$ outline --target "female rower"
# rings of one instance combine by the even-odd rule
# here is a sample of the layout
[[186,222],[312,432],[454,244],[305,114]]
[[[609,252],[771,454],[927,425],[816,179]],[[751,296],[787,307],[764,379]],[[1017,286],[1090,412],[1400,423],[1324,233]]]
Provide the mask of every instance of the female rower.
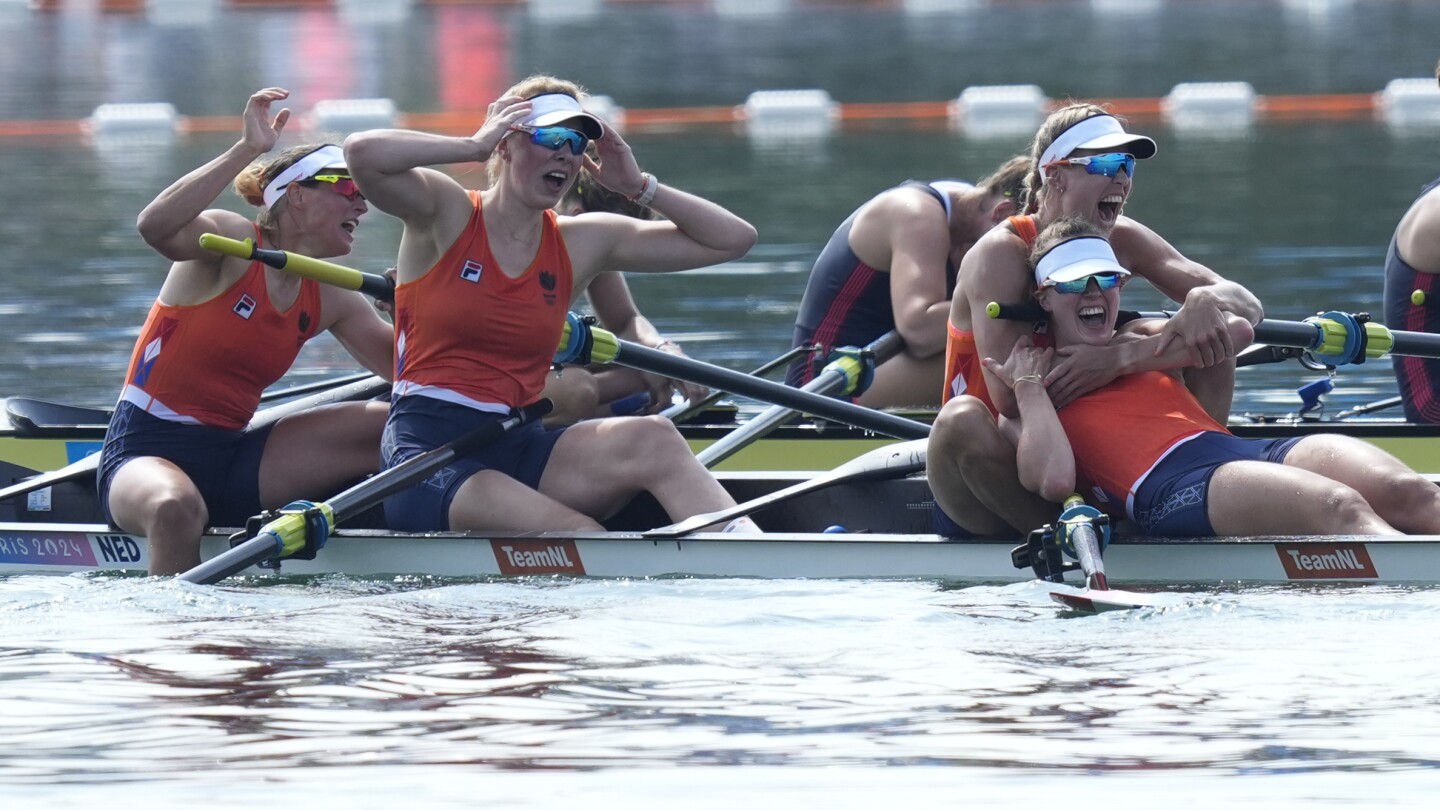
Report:
[[[1027,337],[1020,338],[1005,364],[986,357],[984,366],[1016,397],[1019,419],[1002,418],[1005,430],[1016,441],[1021,482],[1048,501],[1059,502],[1079,488],[1101,502],[1095,505],[1132,518],[1146,535],[1168,536],[1440,533],[1440,489],[1387,453],[1357,438],[1326,433],[1271,440],[1237,438],[1211,417],[1173,372],[1154,370],[1124,375],[1058,409],[1044,382],[1058,350],[1079,346],[1110,346],[1134,339],[1114,332],[1121,288],[1130,273],[1119,264],[1102,232],[1084,219],[1060,220],[1040,234],[1034,254],[1038,302],[1047,313],[1054,348],[1039,348]],[[1230,315],[1226,320],[1232,342],[1242,347],[1254,336],[1249,322]]]
[[[554,402],[554,410],[546,419],[546,424],[570,424],[583,419],[627,413],[655,413],[671,404],[671,391],[678,391],[683,398],[693,403],[709,394],[705,387],[611,364],[590,368],[574,365],[551,371],[542,396]],[[585,294],[602,326],[622,338],[650,348],[685,357],[677,341],[666,338],[639,312],[623,274],[616,272],[597,273],[585,289]],[[603,186],[583,169],[556,209],[563,216],[573,216],[587,212],[604,212],[646,220],[655,218],[650,210]]]
[[807,385],[830,360],[835,348],[866,346],[892,330],[903,338],[904,350],[877,365],[872,383],[857,401],[869,407],[934,406],[940,402],[940,379],[944,368],[945,326],[960,260],[984,233],[1017,211],[1029,160],[1017,155],[976,184],[945,179],[926,183],[912,180],[877,194],[844,220],[821,251],[810,273],[795,325],[792,345],[817,347],[791,364],[785,382],[796,387]]
[[1060,405],[1127,372],[1160,366],[1160,356],[1177,344],[1186,347],[1187,382],[1217,422],[1227,420],[1233,391],[1234,347],[1226,327],[1226,313],[1257,323],[1263,313],[1259,301],[1245,289],[1186,257],[1153,231],[1122,213],[1133,187],[1136,162],[1154,156],[1157,147],[1151,138],[1126,132],[1120,121],[1096,105],[1076,102],[1052,113],[1042,124],[1031,146],[1033,165],[1027,181],[1025,216],[1015,217],[986,233],[964,257],[951,307],[946,382],[947,401],[935,421],[929,444],[928,477],[939,508],[937,530],[947,534],[998,534],[1033,528],[1053,518],[1051,507],[1021,486],[1016,476],[1014,448],[997,431],[995,414],[1016,412],[1011,391],[990,385],[978,359],[987,356],[1003,359],[1030,324],[988,318],[987,304],[1028,300],[1034,288],[1029,257],[1037,232],[1064,216],[1081,216],[1106,231],[1123,264],[1184,307],[1151,341],[1132,345],[1069,348],[1047,378],[1051,394]]
[[[250,516],[301,498],[319,499],[378,468],[379,440],[387,410],[383,402],[341,403],[289,416],[265,428],[247,430],[263,390],[287,373],[305,341],[328,329],[363,366],[388,379],[393,365],[393,331],[360,294],[299,279],[259,263],[201,249],[198,238],[206,232],[319,258],[349,254],[355,228],[368,207],[346,170],[341,148],[330,144],[291,147],[267,161],[258,160],[273,148],[291,113],[283,108],[271,119],[271,106],[289,95],[283,88],[266,88],[252,95],[245,106],[243,137],[221,155],[171,184],[140,213],[137,226],[146,242],[173,262],[134,348],[124,386],[106,436],[97,480],[101,503],[113,525],[150,538],[152,574],[178,573],[199,563],[199,538],[207,525],[240,526]],[[207,208],[231,181],[241,197],[262,209],[254,222],[235,212]]]
[[[667,186],[641,171],[624,139],[580,106],[580,87],[545,75],[523,79],[490,106],[484,125],[471,137],[446,137],[411,131],[389,130],[354,134],[346,141],[347,162],[371,203],[404,221],[397,267],[397,386],[383,443],[383,463],[392,466],[539,399],[561,334],[573,290],[604,270],[654,272],[688,269],[744,256],[757,237],[753,226],[717,205]],[[640,491],[651,492],[674,520],[728,506],[734,501],[698,461],[668,419],[648,416],[591,420],[555,430],[529,424],[386,502],[389,524],[409,530],[593,530]],[[666,219],[653,222],[598,212],[560,218],[553,210],[584,166],[598,182],[660,212]],[[430,165],[485,162],[492,183],[483,191],[470,191]],[[593,141],[599,161],[585,155]],[[754,527],[743,518],[732,528]]]

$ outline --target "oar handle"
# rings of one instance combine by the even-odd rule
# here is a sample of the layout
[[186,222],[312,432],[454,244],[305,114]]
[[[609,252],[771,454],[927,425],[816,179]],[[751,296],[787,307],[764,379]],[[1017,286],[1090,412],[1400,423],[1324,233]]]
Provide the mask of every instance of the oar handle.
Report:
[[387,276],[364,272],[326,261],[283,250],[258,248],[252,239],[237,240],[206,232],[199,240],[201,246],[209,250],[246,259],[258,260],[272,267],[345,289],[354,290],[384,301],[394,301],[394,281]]
[[[995,302],[987,303],[986,312],[990,319],[1038,322],[1048,319],[1048,314],[1036,301],[1032,300],[1021,304],[1010,304]],[[1120,310],[1117,314],[1117,326],[1134,320],[1155,318],[1160,319],[1171,317],[1171,313],[1160,311],[1144,311]]]

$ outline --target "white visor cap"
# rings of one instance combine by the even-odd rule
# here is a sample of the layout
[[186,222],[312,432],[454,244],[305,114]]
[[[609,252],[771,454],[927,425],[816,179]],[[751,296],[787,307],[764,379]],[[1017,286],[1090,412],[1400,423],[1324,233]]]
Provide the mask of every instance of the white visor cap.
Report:
[[1035,271],[1035,281],[1038,288],[1058,282],[1071,281],[1097,274],[1118,274],[1125,277],[1131,273],[1120,265],[1108,241],[1098,237],[1080,237],[1063,242],[1048,251],[1037,263]]
[[264,189],[263,198],[266,208],[272,208],[286,193],[290,183],[307,180],[329,168],[338,169],[348,173],[343,151],[339,146],[328,144],[309,153],[276,176]]
[[584,110],[579,101],[570,95],[559,93],[537,95],[530,99],[531,113],[521,122],[525,125],[540,128],[559,124],[577,119],[580,123],[580,131],[590,140],[597,140],[603,137],[605,131],[603,123],[598,117]]
[[1078,122],[1062,132],[1042,154],[1039,163],[1042,185],[1047,179],[1044,168],[1057,161],[1065,159],[1078,150],[1105,150],[1131,154],[1138,159],[1147,159],[1154,156],[1157,150],[1155,142],[1149,137],[1126,132],[1119,120],[1109,115],[1095,115]]

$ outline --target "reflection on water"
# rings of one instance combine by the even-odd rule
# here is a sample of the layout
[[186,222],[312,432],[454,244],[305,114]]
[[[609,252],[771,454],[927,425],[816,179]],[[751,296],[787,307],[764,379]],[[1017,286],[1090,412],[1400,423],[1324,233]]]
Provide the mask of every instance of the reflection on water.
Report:
[[[634,581],[378,582],[333,578],[255,588],[203,588],[145,579],[13,578],[0,581],[0,606],[12,629],[0,654],[0,782],[36,785],[112,779],[173,779],[218,768],[234,774],[279,768],[449,764],[504,770],[747,764],[827,766],[938,764],[1050,774],[1145,771],[1160,773],[1384,772],[1433,768],[1440,660],[1411,649],[1440,608],[1433,588],[1281,587],[1177,594],[1164,609],[1065,620],[1040,589],[1029,584],[948,589],[930,583],[707,580]],[[1292,617],[1304,617],[1303,632],[1286,630]]]

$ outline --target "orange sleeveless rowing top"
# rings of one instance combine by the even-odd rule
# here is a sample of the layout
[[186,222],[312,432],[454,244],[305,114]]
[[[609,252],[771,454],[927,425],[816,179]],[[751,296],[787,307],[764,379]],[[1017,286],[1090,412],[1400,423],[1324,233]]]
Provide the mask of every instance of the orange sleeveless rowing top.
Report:
[[[968,394],[981,400],[993,414],[998,412],[990,397],[981,362],[976,350],[973,330],[962,330],[947,322],[946,369],[942,394],[942,404],[957,396]],[[1039,234],[1032,216],[1015,216],[1006,219],[1025,242],[1027,249],[1032,249]]]
[[1123,376],[1105,386],[1079,398],[1057,412],[1074,452],[1077,472],[1087,487],[1098,487],[1102,496],[1117,510],[1128,506],[1142,480],[1179,441],[1202,432],[1230,432],[1207,414],[1180,379],[1160,370]]
[[545,211],[541,243],[534,259],[517,278],[507,277],[489,249],[479,192],[471,191],[474,212],[468,226],[433,267],[420,278],[396,287],[396,395],[419,394],[488,411],[501,411],[530,404],[539,398],[559,342],[572,294],[572,268],[553,211]]
[[247,425],[259,405],[261,393],[289,370],[304,343],[315,335],[322,310],[318,282],[303,279],[297,299],[284,313],[275,309],[268,294],[264,264],[254,260],[240,279],[224,292],[198,305],[171,306],[155,300],[133,351],[121,398],[156,416],[171,421],[239,430]]

